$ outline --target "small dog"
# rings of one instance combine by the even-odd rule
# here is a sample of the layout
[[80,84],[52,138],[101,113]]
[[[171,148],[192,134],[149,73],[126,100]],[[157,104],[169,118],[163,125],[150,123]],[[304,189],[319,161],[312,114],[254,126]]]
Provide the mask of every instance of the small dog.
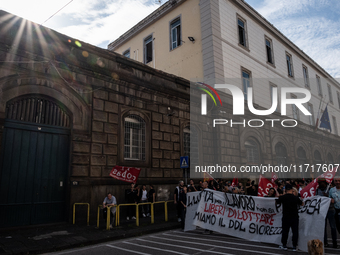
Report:
[[322,255],[324,254],[323,249],[323,242],[318,239],[312,239],[314,240],[309,240],[308,243],[308,254],[311,255]]

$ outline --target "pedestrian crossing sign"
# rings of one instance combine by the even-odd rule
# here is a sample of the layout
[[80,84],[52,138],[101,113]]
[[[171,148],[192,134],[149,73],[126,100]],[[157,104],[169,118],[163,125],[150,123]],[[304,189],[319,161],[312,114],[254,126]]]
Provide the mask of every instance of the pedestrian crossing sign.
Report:
[[187,156],[183,156],[181,157],[180,158],[180,167],[183,168],[189,168],[189,157]]

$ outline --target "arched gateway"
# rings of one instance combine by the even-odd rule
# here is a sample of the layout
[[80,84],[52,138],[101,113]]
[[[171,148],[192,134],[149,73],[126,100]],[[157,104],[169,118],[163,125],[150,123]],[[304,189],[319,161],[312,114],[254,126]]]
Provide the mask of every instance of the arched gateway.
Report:
[[0,158],[0,227],[49,223],[67,220],[66,205],[70,142],[70,133],[72,122],[72,115],[62,103],[48,96],[32,94],[17,97],[7,102],[6,107],[6,112]]

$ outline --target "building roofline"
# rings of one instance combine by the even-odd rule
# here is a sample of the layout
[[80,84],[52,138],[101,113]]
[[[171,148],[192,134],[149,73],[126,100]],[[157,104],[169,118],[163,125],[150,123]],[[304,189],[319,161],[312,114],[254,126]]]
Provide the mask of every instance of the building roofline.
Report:
[[302,50],[288,38],[281,32],[271,23],[266,19],[252,7],[244,0],[234,0],[230,1],[233,2],[237,4],[247,11],[248,13],[254,17],[270,30],[280,39],[284,42],[288,44],[301,58],[306,59],[306,61],[320,71],[325,76],[333,82],[340,88],[340,83],[325,70]]
[[109,44],[107,49],[112,51],[114,50],[126,41],[128,40],[134,35],[142,31],[142,30],[158,20],[169,12],[176,8],[181,4],[187,0],[170,0],[164,4],[146,17],[126,32],[117,39]]
[[[46,35],[52,37],[52,34],[56,36],[59,40],[53,42],[55,45],[59,44],[65,46],[65,48],[71,48],[70,40],[74,42],[77,41],[81,43],[81,49],[86,51],[91,54],[95,54],[100,57],[108,61],[113,61],[119,64],[127,65],[131,67],[144,72],[174,83],[176,84],[176,87],[168,87],[174,91],[181,91],[182,94],[185,90],[189,94],[190,85],[190,81],[182,77],[171,74],[151,67],[138,61],[128,58],[122,55],[115,52],[104,49],[58,32],[54,30],[38,24],[6,11],[0,10],[0,21],[3,21],[3,26],[10,21],[15,19],[15,23],[22,23],[23,20],[39,26],[42,31],[44,38]],[[12,42],[8,39],[0,37],[0,45]],[[20,47],[20,42],[17,44],[10,47]],[[0,29],[0,35],[7,33]],[[50,56],[43,56],[48,59],[52,57]],[[70,61],[65,64],[72,64]],[[33,50],[27,52],[33,53]],[[5,22],[3,19],[6,17]]]
[[[252,7],[244,0],[231,0],[231,2],[239,6],[244,9],[247,13],[255,18],[259,22],[286,44],[297,54],[308,63],[329,79],[340,88],[340,82],[333,77],[323,68],[310,57],[301,49],[296,45],[281,32],[271,23],[266,19]],[[108,47],[109,50],[113,51],[136,34],[142,31],[142,30],[158,20],[169,12],[176,8],[187,0],[170,0],[164,4],[152,13],[146,17],[122,35],[117,39],[109,44]]]

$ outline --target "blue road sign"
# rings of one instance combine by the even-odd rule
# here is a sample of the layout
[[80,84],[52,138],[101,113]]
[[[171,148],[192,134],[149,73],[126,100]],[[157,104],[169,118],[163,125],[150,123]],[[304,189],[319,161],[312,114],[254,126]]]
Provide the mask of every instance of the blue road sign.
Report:
[[180,167],[183,168],[189,168],[189,157],[187,156],[183,156],[181,157],[180,158]]

